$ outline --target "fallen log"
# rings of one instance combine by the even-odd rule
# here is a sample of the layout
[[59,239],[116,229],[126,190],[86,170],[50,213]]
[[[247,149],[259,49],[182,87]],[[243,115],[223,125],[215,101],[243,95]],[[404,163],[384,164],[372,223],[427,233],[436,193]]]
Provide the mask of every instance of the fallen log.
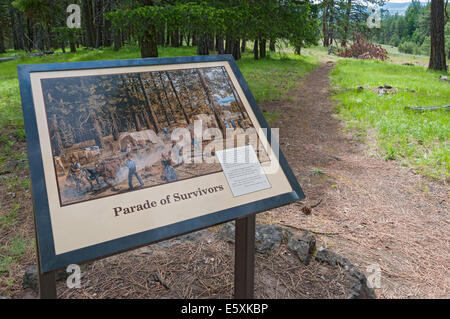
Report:
[[423,107],[421,106],[407,106],[404,108],[417,112],[431,111],[434,110],[443,109],[450,110],[450,104],[446,104],[448,105],[436,106]]

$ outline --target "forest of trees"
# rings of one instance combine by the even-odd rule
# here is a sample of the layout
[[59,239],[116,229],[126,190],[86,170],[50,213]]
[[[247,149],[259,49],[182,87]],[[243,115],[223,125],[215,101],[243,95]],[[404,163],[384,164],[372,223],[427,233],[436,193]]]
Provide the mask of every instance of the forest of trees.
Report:
[[[124,44],[140,44],[142,58],[158,56],[157,45],[168,45],[176,47],[182,45],[198,45],[198,54],[204,55],[213,50],[219,53],[230,53],[238,60],[247,40],[255,43],[255,58],[264,58],[266,54],[266,46],[275,51],[275,43],[279,38],[287,41],[299,51],[302,46],[315,44],[318,38],[318,6],[308,1],[288,0],[250,0],[246,1],[230,0],[220,0],[203,2],[183,0],[163,1],[141,0],[79,0],[61,1],[39,0],[0,0],[0,14],[3,18],[0,27],[0,53],[6,47],[12,47],[17,50],[34,50],[48,51],[61,47],[64,52],[67,46],[73,53],[79,45],[95,48],[111,46],[118,50]],[[81,8],[82,29],[66,28],[66,7],[71,3],[78,3]]]
[[[0,14],[2,21],[0,28],[0,42],[5,47],[20,50],[34,50],[49,51],[60,47],[65,51],[68,46],[73,53],[80,46],[96,48],[112,46],[117,49],[126,44],[140,44],[142,57],[157,56],[157,45],[173,46],[194,45],[198,46],[198,54],[207,54],[211,51],[232,54],[237,60],[245,49],[248,42],[253,42],[254,58],[265,58],[267,49],[275,52],[277,41],[284,41],[294,47],[298,54],[304,46],[316,44],[321,37],[325,47],[339,38],[344,45],[354,30],[365,33],[368,29],[365,22],[369,14],[366,6],[368,1],[354,0],[324,0],[320,2],[308,0],[217,0],[202,1],[182,0],[128,0],[124,1],[112,0],[0,0]],[[66,27],[67,7],[71,3],[78,3],[81,9],[81,29],[70,29]],[[369,0],[373,4],[382,4],[384,0]]]
[[[413,0],[411,4],[404,15],[392,15],[387,11],[383,10],[382,17],[381,28],[372,30],[370,37],[372,41],[393,46],[398,47],[400,52],[421,55],[430,55],[430,40],[431,18],[431,2],[423,6],[418,0]],[[450,13],[450,8],[446,7],[447,13],[445,19],[445,45],[447,50],[448,58],[450,58],[450,25],[448,17]]]
[[[0,54],[7,49],[50,51],[61,47],[64,53],[68,47],[74,53],[80,45],[88,48],[113,47],[117,50],[124,45],[139,45],[142,57],[158,57],[158,46],[197,46],[198,55],[206,55],[212,52],[232,54],[236,60],[240,58],[248,43],[252,44],[255,59],[265,58],[267,50],[276,51],[277,43],[286,42],[300,55],[302,47],[316,44],[320,41],[323,46],[338,45],[345,47],[355,31],[367,35],[372,41],[397,46],[402,52],[427,55],[436,51],[441,55],[445,40],[447,53],[450,57],[450,30],[448,0],[432,0],[430,4],[423,6],[417,1],[413,2],[404,16],[390,14],[383,10],[381,28],[368,29],[367,20],[370,14],[368,5],[383,5],[385,0],[220,0],[199,1],[193,0],[55,0],[0,0]],[[71,29],[66,26],[67,13],[65,8],[72,3],[78,4],[81,9],[81,29]],[[442,49],[432,51],[431,42]],[[431,19],[433,3],[435,17]],[[445,28],[446,41],[442,36]],[[441,68],[446,63],[439,62]]]

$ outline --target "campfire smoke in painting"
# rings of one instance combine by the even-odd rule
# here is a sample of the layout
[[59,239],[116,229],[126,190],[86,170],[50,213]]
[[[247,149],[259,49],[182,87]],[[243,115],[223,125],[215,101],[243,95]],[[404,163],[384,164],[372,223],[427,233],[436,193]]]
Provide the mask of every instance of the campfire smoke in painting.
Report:
[[[256,132],[241,100],[225,68],[215,67],[162,71],[41,79],[61,206],[93,199],[221,171],[220,163],[201,160],[192,160],[192,156],[205,156],[197,151],[212,141],[197,137],[196,123],[201,123],[201,131],[213,129],[228,137],[225,132],[233,131],[233,139],[252,131]],[[177,153],[177,140],[172,140],[173,132],[183,128],[190,136],[190,159]],[[259,143],[255,148],[261,162],[269,160],[264,148]],[[251,144],[251,137],[245,140]],[[234,145],[225,142],[221,145]]]

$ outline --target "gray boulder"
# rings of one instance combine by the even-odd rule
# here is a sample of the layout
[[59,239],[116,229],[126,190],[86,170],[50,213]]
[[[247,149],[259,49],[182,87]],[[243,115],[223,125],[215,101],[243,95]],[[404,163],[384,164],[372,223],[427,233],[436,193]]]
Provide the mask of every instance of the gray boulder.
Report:
[[349,295],[351,299],[377,299],[375,294],[374,289],[369,287],[365,274],[358,269],[358,267],[353,264],[346,258],[326,248],[322,249],[319,249],[315,257],[316,260],[320,262],[326,263],[334,267],[340,267],[344,269],[345,274],[348,278],[350,282]]
[[[261,225],[257,224],[255,227],[255,248],[256,252],[261,253],[266,253],[277,248],[284,242],[288,242],[293,235],[291,231],[283,227],[274,225]],[[234,243],[235,237],[235,227],[234,222],[230,222],[225,224],[220,228],[218,233],[218,237],[229,242]]]
[[30,288],[35,291],[39,290],[38,289],[38,269],[37,265],[32,265],[27,268],[22,279],[22,287],[25,288]]
[[255,247],[257,252],[262,253],[266,253],[272,250],[276,249],[284,242],[288,242],[293,235],[292,232],[285,228],[279,226],[273,225],[256,225],[255,234]]
[[322,249],[319,249],[315,257],[316,260],[320,262],[326,263],[334,267],[339,266],[348,269],[348,266],[351,265],[350,261],[346,258],[326,248]]
[[217,236],[221,239],[231,243],[234,243],[235,237],[235,223],[233,222],[227,222],[221,226],[217,234]]
[[[202,230],[190,233],[177,237],[163,241],[159,242],[156,244],[160,247],[167,248],[171,248],[176,247],[186,242],[194,242],[207,241],[210,236],[211,236],[211,232],[207,229]],[[149,250],[151,249],[150,247]]]
[[350,288],[349,293],[351,299],[377,299],[373,288],[370,288],[367,282],[367,279],[364,273],[361,272],[356,266],[352,265],[346,273],[350,280]]
[[[31,265],[26,269],[22,279],[22,287],[25,288],[30,288],[34,291],[37,292],[39,289],[38,282],[39,284],[38,271],[38,266],[36,265]],[[67,280],[67,279],[70,274],[71,273],[66,272],[66,271],[65,267],[64,269],[57,270],[55,274],[55,280],[58,281],[62,281]],[[88,266],[87,264],[82,264],[84,265],[80,265],[81,271],[82,272],[86,271]]]
[[297,238],[293,236],[290,239],[287,246],[299,259],[303,264],[308,265],[314,253],[316,245],[316,241],[315,236],[308,232],[304,231],[302,235]]

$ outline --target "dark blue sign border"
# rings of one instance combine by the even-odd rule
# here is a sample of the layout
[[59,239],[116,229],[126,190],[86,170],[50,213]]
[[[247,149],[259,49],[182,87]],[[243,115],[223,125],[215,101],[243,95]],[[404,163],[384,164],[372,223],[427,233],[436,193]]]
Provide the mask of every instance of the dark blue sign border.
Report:
[[30,73],[35,72],[109,68],[156,65],[225,61],[229,63],[261,127],[267,129],[267,138],[273,150],[279,147],[271,139],[271,131],[236,63],[231,55],[216,55],[214,56],[203,56],[117,60],[39,64],[18,65],[18,72],[28,151],[29,164],[30,168],[37,241],[40,258],[41,271],[45,273],[65,267],[70,264],[82,263],[91,260],[98,259],[198,230],[252,214],[284,205],[296,201],[305,197],[301,188],[280,149],[279,160],[281,167],[293,190],[291,192],[213,213],[165,226],[94,245],[57,255],[55,253],[53,237],[43,165],[30,78]]

